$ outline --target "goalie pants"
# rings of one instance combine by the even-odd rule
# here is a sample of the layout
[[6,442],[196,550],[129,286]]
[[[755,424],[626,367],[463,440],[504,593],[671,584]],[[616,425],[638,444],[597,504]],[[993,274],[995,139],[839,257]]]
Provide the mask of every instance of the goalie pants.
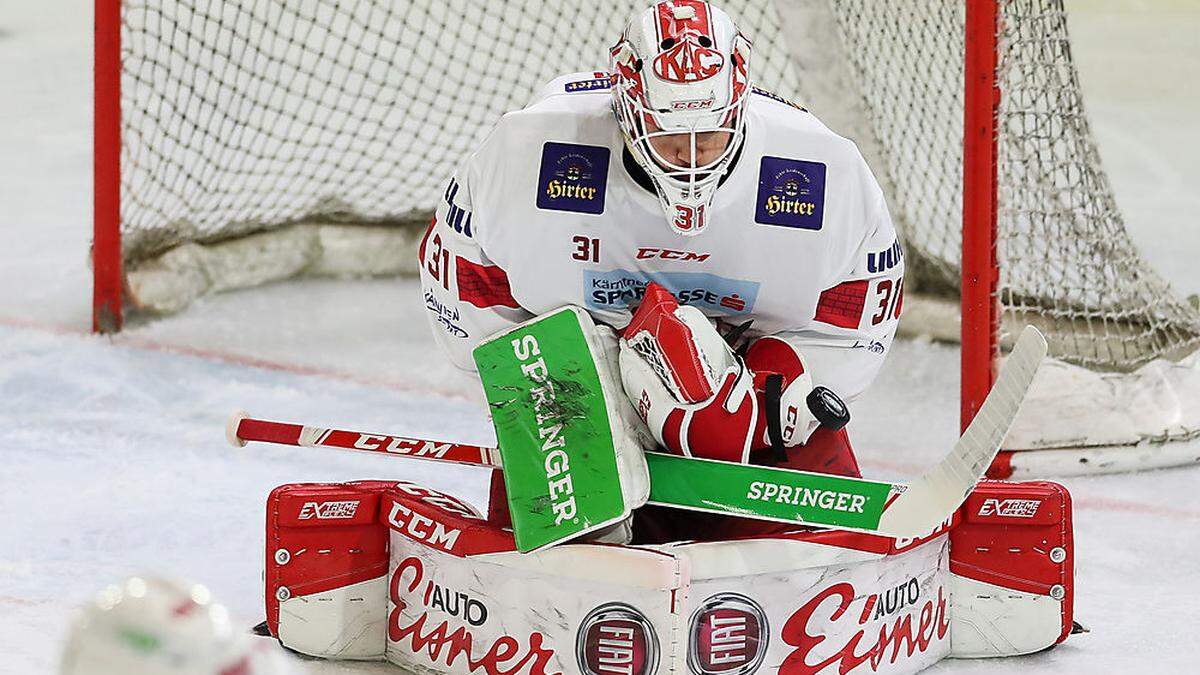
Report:
[[[649,505],[635,510],[633,528],[633,544],[654,544],[685,540],[718,541],[780,533],[805,529],[796,525],[746,519],[737,517],[693,512],[657,506]],[[782,463],[775,461],[772,449],[753,452],[751,459],[754,464],[853,477],[862,477],[845,428],[834,432],[818,428],[805,445],[787,449],[787,460]],[[488,519],[490,523],[507,528],[512,527],[502,473],[498,470],[492,473]]]

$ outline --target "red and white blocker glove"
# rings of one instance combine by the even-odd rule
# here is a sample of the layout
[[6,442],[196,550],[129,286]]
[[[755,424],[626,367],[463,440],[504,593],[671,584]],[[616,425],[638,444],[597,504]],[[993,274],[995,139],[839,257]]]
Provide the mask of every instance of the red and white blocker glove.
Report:
[[[802,355],[788,342],[767,336],[753,343],[744,360],[736,356],[709,319],[694,307],[680,306],[675,297],[659,284],[650,283],[641,304],[620,340],[619,364],[625,392],[659,444],[671,452],[685,456],[748,463],[751,450],[774,447],[778,450],[803,444],[820,424],[810,408],[810,401],[819,412],[831,406],[848,419],[841,401],[823,388],[814,389]],[[838,417],[822,414],[827,426],[846,423]]]

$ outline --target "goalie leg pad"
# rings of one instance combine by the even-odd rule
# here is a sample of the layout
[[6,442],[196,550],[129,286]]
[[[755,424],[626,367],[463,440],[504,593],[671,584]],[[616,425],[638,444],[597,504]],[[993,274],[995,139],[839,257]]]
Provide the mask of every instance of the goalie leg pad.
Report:
[[[899,548],[888,538],[842,532],[813,532],[728,542],[638,548],[587,544],[556,547],[532,553],[448,551],[427,539],[409,537],[392,524],[386,660],[408,671],[436,674],[571,673],[594,675],[616,672],[644,675],[671,672],[777,672],[788,675],[816,672],[818,662],[850,674],[913,673],[937,661],[949,651],[948,541],[944,530]],[[462,526],[455,512],[424,512],[450,532]]]
[[831,671],[880,675],[918,672],[944,656],[999,656],[1035,651],[1061,640],[1070,624],[1070,510],[1066,491],[1053,483],[982,483],[952,520],[926,538],[907,540],[837,531],[798,532],[730,541],[646,547],[572,545],[519,555],[512,536],[452,496],[412,484],[375,482],[336,485],[289,485],[275,490],[268,505],[267,591],[271,630],[286,647],[321,658],[384,658],[405,669],[433,674],[528,673],[778,672],[783,675]]
[[290,484],[274,489],[267,502],[265,595],[268,629],[283,645],[302,654],[329,659],[383,660],[387,640],[389,552],[418,545],[451,556],[466,556],[516,550],[511,532],[489,524],[472,506],[452,496],[408,482],[365,481],[341,484]]
[[377,660],[383,656],[388,540],[387,531],[379,526],[379,513],[383,492],[395,483],[375,481],[340,484],[290,484],[276,488],[268,497],[267,510],[265,585],[267,624],[270,632],[289,648],[314,657]]
[[1061,485],[1048,481],[1016,483],[982,480],[961,508],[961,522],[951,531],[951,565],[955,620],[952,636],[952,657],[990,657],[1029,653],[1045,649],[1065,640],[1073,626],[1073,575],[1074,555],[1070,493]]

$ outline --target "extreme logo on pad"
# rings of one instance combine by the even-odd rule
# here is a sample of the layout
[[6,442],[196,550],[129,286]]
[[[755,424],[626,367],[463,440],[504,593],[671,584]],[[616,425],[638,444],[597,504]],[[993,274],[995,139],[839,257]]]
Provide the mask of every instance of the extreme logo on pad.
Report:
[[541,209],[594,214],[603,214],[610,151],[607,147],[548,142],[544,145],[538,183],[537,207]]
[[759,187],[756,203],[755,222],[761,224],[811,230],[822,229],[826,174],[826,167],[823,163],[764,156],[760,162]]

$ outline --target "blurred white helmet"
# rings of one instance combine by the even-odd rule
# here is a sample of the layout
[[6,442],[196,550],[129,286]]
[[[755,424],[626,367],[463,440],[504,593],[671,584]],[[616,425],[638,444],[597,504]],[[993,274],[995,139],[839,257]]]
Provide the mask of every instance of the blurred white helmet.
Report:
[[61,664],[61,675],[280,675],[288,671],[275,643],[265,640],[252,640],[248,634],[233,630],[224,606],[211,602],[209,591],[203,586],[149,576],[134,576],[120,585],[109,586],[84,608],[70,629]]
[[[686,236],[699,234],[707,224],[707,212],[719,182],[732,165],[744,138],[746,105],[750,92],[748,65],[750,42],[743,37],[726,13],[701,0],[663,0],[634,16],[611,51],[614,109],[628,149],[641,168],[650,176],[673,231]],[[655,148],[654,138],[683,133],[690,149],[684,165]],[[726,141],[723,151],[698,166],[700,133],[707,142]]]

